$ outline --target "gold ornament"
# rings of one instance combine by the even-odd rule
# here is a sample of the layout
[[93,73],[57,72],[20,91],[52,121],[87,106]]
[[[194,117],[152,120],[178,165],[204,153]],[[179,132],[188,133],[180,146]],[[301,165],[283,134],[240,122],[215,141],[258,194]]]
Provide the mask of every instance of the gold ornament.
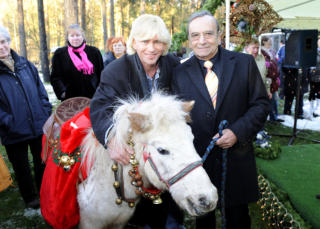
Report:
[[139,162],[135,159],[134,160],[130,160],[130,164],[134,167],[138,166]]
[[119,198],[116,199],[116,204],[118,205],[122,204],[122,200]]
[[116,180],[113,184],[114,188],[119,188],[120,187],[120,183],[117,181]]
[[63,155],[62,157],[61,155],[60,162],[62,165],[68,165],[70,160],[70,157],[66,155]]
[[162,204],[162,200],[158,195],[157,198],[153,200],[153,204]]
[[66,165],[64,166],[63,167],[64,171],[68,172],[70,169],[71,168],[70,165]]
[[113,164],[112,167],[112,171],[116,172],[118,169],[118,165],[117,164]]
[[135,203],[133,202],[128,202],[128,206],[131,208],[135,207]]
[[76,159],[72,158],[70,160],[70,165],[74,165],[75,164],[75,160]]

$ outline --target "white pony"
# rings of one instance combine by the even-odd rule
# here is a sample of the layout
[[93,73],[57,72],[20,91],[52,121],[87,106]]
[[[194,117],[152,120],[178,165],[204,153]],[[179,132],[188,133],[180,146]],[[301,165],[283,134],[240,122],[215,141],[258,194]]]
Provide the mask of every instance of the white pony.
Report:
[[[197,216],[213,210],[216,206],[218,198],[216,190],[202,166],[200,158],[193,145],[193,136],[191,130],[186,121],[193,106],[193,102],[182,102],[171,96],[166,96],[156,92],[151,98],[141,102],[132,98],[129,102],[121,101],[122,105],[118,107],[114,115],[114,125],[111,135],[115,136],[117,144],[120,147],[128,143],[132,144],[134,155],[132,155],[131,165],[123,166],[117,165],[110,159],[108,151],[100,144],[98,144],[91,129],[82,142],[83,156],[88,164],[93,164],[84,183],[79,184],[77,197],[80,209],[80,228],[123,228],[132,215],[140,195],[159,202],[159,193],[153,194],[148,193],[148,189],[152,186],[162,191],[168,190],[178,205],[192,216]],[[118,182],[117,177],[121,177]]]

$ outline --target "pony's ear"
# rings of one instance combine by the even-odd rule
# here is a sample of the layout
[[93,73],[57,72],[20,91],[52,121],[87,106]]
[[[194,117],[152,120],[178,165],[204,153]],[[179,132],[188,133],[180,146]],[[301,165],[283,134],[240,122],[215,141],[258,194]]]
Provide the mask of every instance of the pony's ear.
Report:
[[191,118],[190,114],[189,114],[193,107],[195,103],[195,102],[193,99],[192,101],[188,101],[184,102],[183,101],[182,108],[187,114],[185,118],[186,120],[186,122],[190,123],[192,121]]
[[152,124],[148,116],[138,113],[128,113],[129,117],[128,117],[131,124],[132,131],[133,130],[137,131],[139,132],[143,132],[141,133],[148,131],[152,126]]

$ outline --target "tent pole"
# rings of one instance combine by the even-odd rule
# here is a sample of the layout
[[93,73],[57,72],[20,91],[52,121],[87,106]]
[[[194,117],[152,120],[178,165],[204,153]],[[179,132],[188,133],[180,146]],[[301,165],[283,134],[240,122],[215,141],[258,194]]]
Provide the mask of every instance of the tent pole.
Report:
[[225,2],[226,6],[226,23],[225,32],[226,30],[225,39],[225,47],[228,51],[230,48],[230,0],[226,0]]

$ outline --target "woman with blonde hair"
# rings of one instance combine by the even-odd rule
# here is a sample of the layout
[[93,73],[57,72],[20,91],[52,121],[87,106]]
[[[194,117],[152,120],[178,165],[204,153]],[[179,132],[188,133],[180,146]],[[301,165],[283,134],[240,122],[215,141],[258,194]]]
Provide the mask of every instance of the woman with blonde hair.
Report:
[[106,52],[103,56],[103,62],[105,68],[110,62],[111,62],[116,59],[120,58],[122,55],[126,54],[126,43],[124,39],[125,38],[119,37],[110,37],[107,42],[107,46],[108,52]]
[[91,98],[93,95],[100,81],[100,75],[103,68],[103,63],[101,53],[97,48],[86,44],[84,32],[80,26],[76,24],[68,26],[67,33],[67,46],[60,48],[56,50],[52,59],[52,71],[50,76],[50,80],[57,98],[63,101],[69,98],[81,96]]

